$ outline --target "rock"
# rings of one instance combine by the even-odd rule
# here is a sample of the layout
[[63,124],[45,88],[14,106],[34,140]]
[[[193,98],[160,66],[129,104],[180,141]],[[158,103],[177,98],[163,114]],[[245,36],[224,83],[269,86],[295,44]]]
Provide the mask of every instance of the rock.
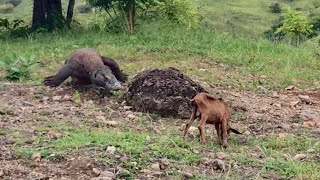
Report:
[[157,171],[159,172],[155,171],[157,172],[153,172],[152,175],[153,176],[159,178],[166,175],[165,174],[164,172]]
[[163,170],[167,169],[170,163],[167,159],[161,159],[159,165],[160,169]]
[[48,101],[49,99],[49,97],[45,96],[42,98],[42,102]]
[[225,161],[223,161],[219,159],[214,159],[212,163],[212,166],[214,170],[220,170],[224,172],[226,170],[226,166],[224,162]]
[[250,131],[246,130],[248,131],[246,131],[242,134],[246,135],[250,135],[251,134]]
[[0,170],[0,177],[3,177],[4,176],[4,172],[1,168]]
[[307,158],[307,155],[305,154],[298,154],[294,156],[293,159],[298,160],[303,160]]
[[279,133],[278,136],[280,138],[286,138],[288,135],[288,133]]
[[304,110],[304,111],[300,113],[300,116],[302,119],[307,121],[308,120],[320,120],[320,112],[313,109],[307,109],[309,110]]
[[128,114],[127,117],[128,118],[131,120],[137,119],[135,118],[137,117],[133,114]]
[[283,106],[279,103],[274,103],[273,105],[279,108],[281,108]]
[[106,125],[116,127],[114,126],[118,126],[118,122],[114,121],[106,121],[106,123],[105,121]]
[[307,103],[307,104],[311,103],[310,97],[307,95],[298,95],[298,96],[302,102]]
[[189,77],[183,74],[180,70],[170,67],[165,69],[149,69],[141,72],[136,75],[128,85],[127,91],[124,95],[125,99],[134,109],[138,111],[158,114],[162,117],[170,117],[189,118],[191,114],[191,106],[190,101],[197,93],[206,91],[198,84]]
[[133,114],[133,112],[129,110],[127,112],[126,110],[124,114],[126,115],[126,116],[130,114]]
[[117,149],[113,146],[108,146],[106,152],[109,154],[114,154],[116,150]]
[[199,154],[199,151],[195,149],[194,148],[192,152],[196,154]]
[[296,87],[291,85],[285,88],[287,90],[294,90],[295,88]]
[[96,120],[97,119],[101,121],[105,121],[107,119],[103,116],[96,116]]
[[320,135],[320,128],[319,128],[312,130],[311,133],[316,135]]
[[54,101],[60,101],[62,97],[60,96],[53,96],[52,99]]
[[130,174],[130,170],[129,172],[128,170],[123,168],[119,168],[118,172],[115,174]]
[[67,101],[71,100],[71,96],[67,95],[64,95],[63,99],[61,100],[66,101]]
[[215,152],[215,158],[223,160],[222,159],[228,158],[227,157],[227,155],[225,153],[221,152],[217,152],[216,154]]
[[313,153],[317,150],[313,149],[308,149],[307,152],[309,153]]
[[300,102],[301,101],[293,101],[291,102],[290,103],[291,108],[292,107],[296,107]]
[[313,127],[317,125],[317,122],[313,121],[305,121],[304,123],[303,121],[302,127],[309,128],[309,127]]
[[187,135],[188,133],[188,136],[193,137],[194,137],[194,132],[198,129],[196,127],[192,126],[188,129]]
[[104,171],[100,173],[100,176],[95,180],[98,180],[100,177],[100,180],[105,180],[110,179],[111,180],[116,179],[116,174],[112,172],[108,171]]
[[146,141],[149,142],[151,141],[151,137],[150,136],[146,136]]
[[93,167],[92,172],[95,176],[99,176],[101,173],[101,171],[96,168],[94,168]]
[[301,126],[301,124],[297,123],[293,123],[292,122],[291,127],[296,128],[300,128]]
[[277,92],[273,92],[272,95],[272,97],[277,98],[279,98],[279,94]]
[[123,106],[124,111],[125,110],[129,110],[132,109],[132,106]]
[[160,165],[157,163],[155,163],[151,165],[151,169],[154,171],[160,171]]
[[190,172],[182,172],[182,176],[185,178],[192,178],[193,176],[194,175]]
[[41,159],[41,154],[36,152],[37,153],[33,153],[31,157],[32,160],[36,161],[40,161]]

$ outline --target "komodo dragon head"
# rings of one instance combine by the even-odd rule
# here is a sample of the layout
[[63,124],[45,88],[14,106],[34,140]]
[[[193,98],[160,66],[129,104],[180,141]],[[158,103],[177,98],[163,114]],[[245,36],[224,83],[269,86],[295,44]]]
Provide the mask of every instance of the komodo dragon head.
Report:
[[105,67],[98,69],[91,73],[91,79],[93,84],[106,90],[111,90],[116,91],[122,89],[122,86],[120,82],[116,78],[109,67],[105,66]]

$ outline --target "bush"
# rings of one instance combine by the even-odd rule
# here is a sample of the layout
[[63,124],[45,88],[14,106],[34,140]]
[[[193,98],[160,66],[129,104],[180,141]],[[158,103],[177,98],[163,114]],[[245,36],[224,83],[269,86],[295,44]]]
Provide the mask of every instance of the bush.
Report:
[[83,4],[76,6],[76,11],[80,13],[88,13],[92,11],[92,7],[86,4]]
[[272,13],[281,13],[282,10],[280,6],[280,3],[276,2],[277,3],[272,3],[269,7]]
[[24,21],[22,20],[14,20],[10,22],[8,19],[1,19],[0,17],[0,38],[17,37],[23,37],[27,35],[29,31],[29,27],[28,25],[24,25]]
[[34,61],[34,56],[27,57],[23,56],[19,56],[15,54],[10,55],[12,56],[2,58],[0,61],[0,67],[2,67],[4,68],[6,73],[5,77],[7,80],[14,81],[20,81],[27,80],[31,78],[31,75],[30,70],[31,70],[36,67],[37,63],[37,62]]
[[285,36],[285,33],[282,32],[276,33],[277,29],[281,27],[282,25],[283,27],[283,23],[284,17],[280,16],[282,17],[280,17],[275,21],[273,23],[270,29],[264,32],[263,35],[263,36],[271,41],[278,41],[282,40]]
[[6,14],[11,13],[13,12],[14,6],[14,4],[13,6],[10,2],[9,4],[6,4],[0,5],[0,13]]
[[11,4],[15,7],[19,5],[22,1],[23,0],[7,0],[3,3],[7,4]]
[[197,8],[192,0],[161,0],[163,1],[158,1],[160,2],[158,6],[159,12],[164,14],[164,19],[174,24],[187,25],[189,28],[198,26],[199,22],[199,18],[197,10]]

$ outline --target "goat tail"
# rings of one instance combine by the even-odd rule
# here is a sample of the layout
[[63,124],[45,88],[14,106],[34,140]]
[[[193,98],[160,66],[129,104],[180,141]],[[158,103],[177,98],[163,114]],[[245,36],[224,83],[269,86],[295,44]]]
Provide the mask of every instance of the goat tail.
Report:
[[237,134],[243,134],[241,133],[237,130],[230,127],[229,126],[229,130],[234,133]]

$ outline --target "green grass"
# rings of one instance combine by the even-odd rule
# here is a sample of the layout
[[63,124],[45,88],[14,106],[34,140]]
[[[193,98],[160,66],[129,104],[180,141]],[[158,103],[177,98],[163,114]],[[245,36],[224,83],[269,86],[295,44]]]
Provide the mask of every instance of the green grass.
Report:
[[[200,144],[198,138],[190,139],[191,138],[183,139],[176,131],[177,126],[171,126],[169,122],[165,122],[164,126],[169,127],[161,134],[155,134],[150,131],[126,131],[98,128],[100,129],[77,128],[64,124],[52,124],[49,129],[56,131],[62,130],[67,131],[69,135],[55,140],[39,135],[33,138],[36,144],[24,144],[23,140],[12,149],[21,157],[28,158],[35,152],[40,152],[43,158],[52,159],[78,154],[92,157],[112,164],[117,161],[113,155],[109,155],[105,153],[105,149],[109,146],[116,146],[116,154],[123,156],[126,154],[130,156],[130,159],[123,163],[130,170],[133,176],[135,172],[132,163],[137,162],[137,167],[141,169],[148,168],[156,159],[166,158],[171,162],[171,166],[181,169],[187,165],[197,165],[204,156],[208,155],[208,153],[221,151],[225,153],[229,156],[228,162],[236,162],[239,167],[252,167],[257,172],[249,176],[256,177],[268,177],[275,176],[285,178],[291,177],[295,179],[316,179],[320,177],[320,173],[314,170],[320,168],[319,163],[314,158],[314,154],[305,152],[310,148],[319,149],[320,145],[317,138],[309,137],[305,135],[298,136],[292,135],[285,138],[279,138],[275,136],[269,136],[257,138],[250,137],[247,143],[237,143],[242,137],[234,135],[229,136],[229,149],[222,149],[216,142],[214,137],[209,140],[207,145]],[[232,179],[239,178],[238,170],[233,168],[224,176]],[[294,160],[293,156],[299,153],[305,153],[309,157],[304,161]],[[15,139],[29,139],[28,137],[17,134],[13,129],[9,131]],[[206,174],[195,174],[195,178],[205,178]],[[44,131],[49,127],[38,127],[38,131]],[[174,172],[170,172],[174,178],[179,176]],[[200,154],[196,154],[194,150],[200,151]],[[89,150],[94,148],[94,151]]]
[[[259,86],[263,86],[266,88],[282,88],[291,84],[302,88],[306,87],[319,88],[320,67],[320,63],[315,54],[313,49],[305,47],[297,48],[284,44],[275,44],[262,39],[250,39],[243,37],[238,37],[234,38],[226,35],[221,35],[209,30],[194,30],[190,31],[179,28],[167,29],[157,29],[158,25],[153,27],[141,27],[134,35],[105,33],[101,32],[83,32],[77,31],[63,34],[56,34],[53,36],[43,35],[39,35],[26,39],[10,40],[2,41],[3,46],[0,47],[0,56],[9,55],[14,52],[25,55],[34,54],[39,61],[46,64],[36,71],[38,83],[45,76],[54,73],[59,66],[61,66],[70,53],[79,48],[88,47],[96,48],[103,54],[117,59],[125,71],[131,74],[135,74],[142,68],[175,66],[184,72],[189,75],[193,75],[208,82],[219,83],[234,86],[240,88],[255,89]],[[229,66],[235,66],[239,68],[239,71],[232,71],[225,69],[212,70],[209,66],[204,67],[203,63],[209,63],[212,62],[219,62]],[[242,78],[251,75],[254,77],[252,81],[246,81]],[[209,73],[202,73],[199,68],[209,69]],[[232,77],[226,81],[225,75]],[[266,81],[260,78],[262,75],[266,77]],[[202,60],[202,65],[198,61]]]

